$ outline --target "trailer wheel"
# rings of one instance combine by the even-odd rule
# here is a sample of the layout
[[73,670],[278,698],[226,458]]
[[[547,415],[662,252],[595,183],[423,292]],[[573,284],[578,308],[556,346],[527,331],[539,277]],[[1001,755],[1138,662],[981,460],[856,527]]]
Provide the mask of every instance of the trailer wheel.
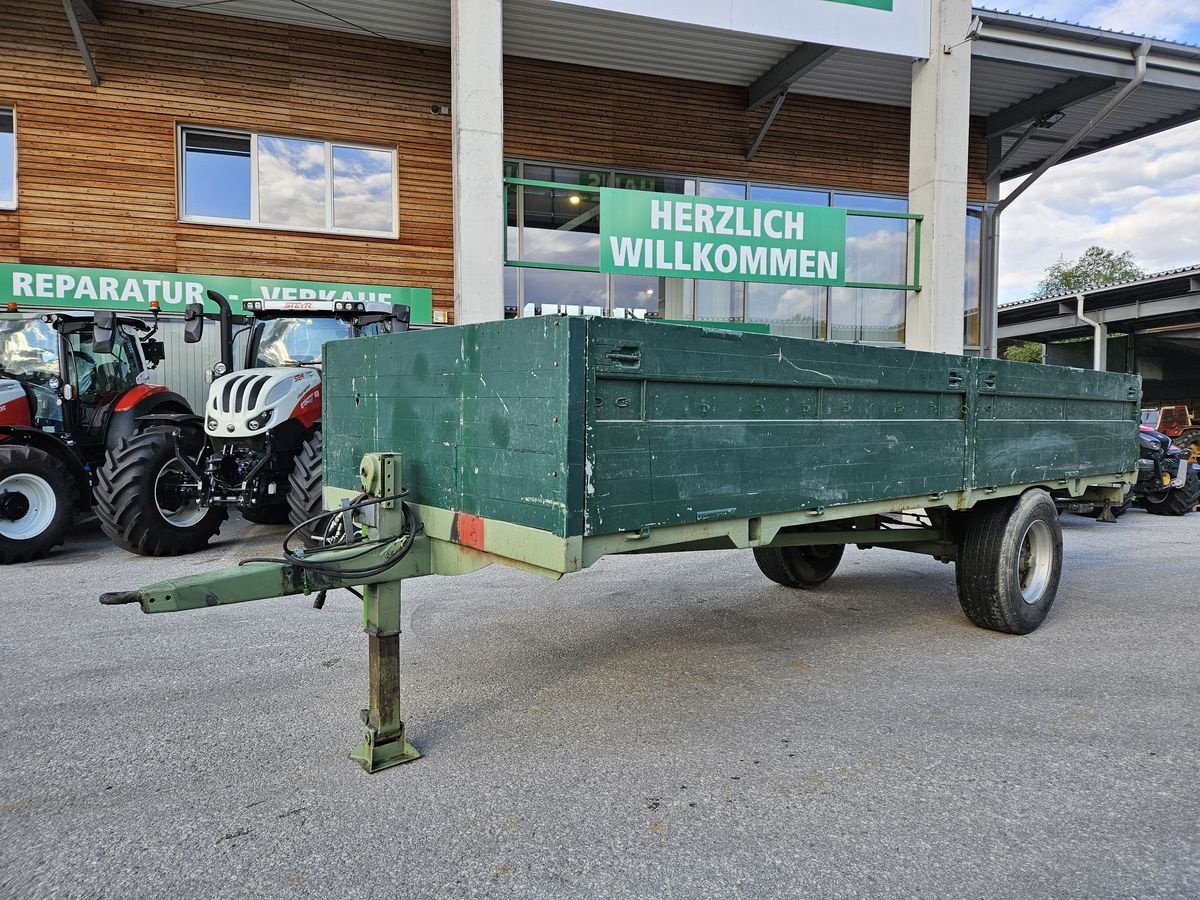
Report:
[[[311,438],[303,443],[297,455],[289,483],[288,499],[291,525],[297,526],[323,511],[322,464],[323,441],[321,431],[315,431]],[[310,526],[298,532],[306,544],[313,544],[313,533]]]
[[71,521],[76,498],[76,487],[73,479],[61,461],[42,449],[26,445],[0,446],[0,564],[20,563],[43,557],[54,547],[64,542],[66,531]]
[[180,487],[190,479],[187,471],[175,457],[175,439],[172,428],[149,428],[121,441],[107,452],[104,463],[98,471],[95,492],[95,509],[103,531],[119,546],[131,552],[148,556],[171,556],[190,553],[203,548],[219,530],[228,513],[224,506],[202,507],[195,499],[180,493]]
[[1013,634],[1029,634],[1044,621],[1054,601],[1061,574],[1062,550],[1062,533],[1055,504],[1046,491],[1034,488],[1015,499],[981,503],[969,512],[959,542],[956,575],[960,605],[969,619],[982,628]]
[[838,544],[771,548],[757,548],[753,550],[755,560],[762,573],[771,580],[786,587],[808,589],[822,584],[833,575],[843,556],[845,545]]
[[1141,505],[1147,512],[1158,515],[1181,516],[1193,511],[1200,502],[1200,477],[1190,470],[1184,484],[1177,488],[1168,490],[1161,494],[1142,498]]

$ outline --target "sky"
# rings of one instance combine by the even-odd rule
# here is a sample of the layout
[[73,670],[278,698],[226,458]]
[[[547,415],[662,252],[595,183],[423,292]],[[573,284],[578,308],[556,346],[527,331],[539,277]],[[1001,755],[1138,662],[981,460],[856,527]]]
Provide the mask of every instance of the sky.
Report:
[[[1133,253],[1135,262],[1149,273],[1200,263],[1200,128],[1199,122],[1054,167],[1011,205],[1001,219],[999,300],[1002,304],[1030,297],[1048,266],[1061,257],[1072,261],[1093,244]],[[1200,0],[1114,0],[1100,3],[1077,0],[1018,0],[1008,11],[1200,45]],[[1015,180],[1004,184],[1003,194],[1021,182]]]

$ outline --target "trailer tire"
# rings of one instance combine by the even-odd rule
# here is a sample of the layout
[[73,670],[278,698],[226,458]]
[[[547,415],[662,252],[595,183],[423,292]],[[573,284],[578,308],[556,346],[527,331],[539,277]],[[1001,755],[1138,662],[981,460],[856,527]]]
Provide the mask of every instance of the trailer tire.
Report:
[[98,471],[95,492],[95,508],[103,532],[123,549],[145,556],[172,556],[190,553],[203,548],[220,529],[228,514],[224,506],[204,507],[179,502],[172,492],[172,484],[180,473],[180,464],[175,460],[174,428],[154,426],[123,440],[107,452],[104,463]]
[[[316,430],[311,437],[303,443],[296,457],[289,483],[288,500],[290,511],[290,522],[295,527],[324,511],[323,502],[322,456],[323,448],[322,433]],[[300,537],[309,545],[314,544],[312,526],[299,530]]]
[[781,585],[792,588],[809,589],[824,583],[835,573],[844,553],[845,545],[840,544],[771,548],[757,548],[753,550],[755,560],[761,572],[769,579]]
[[956,574],[959,601],[964,612],[973,623],[982,628],[1012,634],[1027,634],[1038,628],[1047,616],[1054,601],[1061,574],[1062,550],[1062,531],[1054,501],[1043,489],[1032,489],[1014,499],[981,503],[969,512],[959,540]]
[[76,505],[77,491],[74,479],[60,460],[41,448],[16,443],[9,445],[0,445],[0,564],[20,563],[44,557],[54,547],[63,543]]
[[1182,516],[1194,510],[1200,501],[1200,477],[1190,470],[1182,486],[1167,491],[1158,498],[1144,497],[1141,501],[1142,507],[1148,512],[1156,515],[1173,516]]

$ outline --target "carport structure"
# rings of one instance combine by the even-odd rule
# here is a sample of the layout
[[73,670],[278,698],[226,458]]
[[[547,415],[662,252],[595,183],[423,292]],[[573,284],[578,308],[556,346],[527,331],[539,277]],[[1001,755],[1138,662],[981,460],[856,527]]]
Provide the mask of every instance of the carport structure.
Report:
[[[1151,405],[1193,401],[1200,396],[1200,265],[1157,273],[1134,281],[1082,291],[1077,294],[1026,300],[999,308],[998,338],[1047,343],[1047,362],[1135,372],[1143,376],[1143,399]],[[1055,343],[1070,339],[1091,337],[1092,342]],[[1106,352],[1096,353],[1096,347],[1104,347]]]

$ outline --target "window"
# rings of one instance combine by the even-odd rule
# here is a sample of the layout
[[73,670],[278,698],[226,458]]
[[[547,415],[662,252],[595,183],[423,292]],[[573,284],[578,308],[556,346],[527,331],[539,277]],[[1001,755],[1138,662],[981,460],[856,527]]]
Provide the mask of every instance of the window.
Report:
[[396,237],[396,156],[394,150],[299,138],[186,128],[181,129],[181,217],[183,221],[392,237]]
[[14,111],[10,108],[0,107],[0,209],[12,209],[16,207],[16,163],[15,120]]

